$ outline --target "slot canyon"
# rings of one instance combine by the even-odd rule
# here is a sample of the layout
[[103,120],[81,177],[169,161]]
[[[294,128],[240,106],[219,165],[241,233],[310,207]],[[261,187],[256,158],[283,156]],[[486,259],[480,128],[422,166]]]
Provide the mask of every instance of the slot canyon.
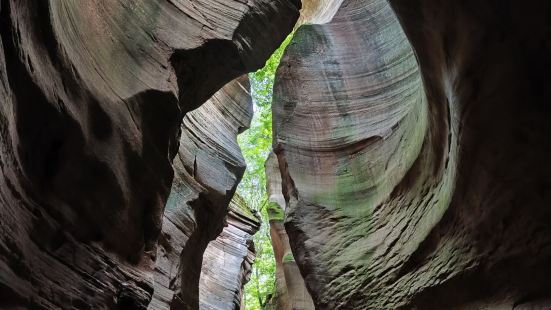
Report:
[[[199,309],[203,310],[258,309],[248,304],[247,282],[262,277],[253,271],[267,253],[254,239],[261,235],[268,240],[271,290],[257,304],[267,310],[358,309],[468,310],[472,309],[551,310],[551,162],[551,49],[551,3],[545,0],[506,1],[353,0],[0,0],[0,309]],[[251,165],[240,138],[254,128],[259,114],[266,113],[268,152],[262,153],[261,178],[253,182],[266,198],[252,198],[242,186]],[[273,66],[264,105],[259,106],[253,74],[269,63]],[[261,144],[254,137],[248,145]]]

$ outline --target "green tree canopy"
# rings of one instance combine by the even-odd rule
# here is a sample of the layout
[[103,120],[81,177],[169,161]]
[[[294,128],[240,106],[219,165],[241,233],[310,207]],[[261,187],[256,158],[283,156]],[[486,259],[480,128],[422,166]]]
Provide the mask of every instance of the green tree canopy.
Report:
[[237,191],[246,201],[250,207],[260,213],[262,220],[261,230],[253,237],[257,256],[254,264],[250,282],[246,285],[244,297],[246,309],[251,310],[259,310],[264,308],[274,290],[275,282],[275,260],[270,237],[268,213],[267,214],[268,199],[266,191],[266,181],[264,163],[272,148],[272,114],[271,107],[275,74],[284,50],[291,40],[292,33],[287,38],[266,63],[265,67],[249,75],[251,83],[251,93],[254,105],[254,114],[250,129],[246,131],[237,138],[247,164],[247,169]]

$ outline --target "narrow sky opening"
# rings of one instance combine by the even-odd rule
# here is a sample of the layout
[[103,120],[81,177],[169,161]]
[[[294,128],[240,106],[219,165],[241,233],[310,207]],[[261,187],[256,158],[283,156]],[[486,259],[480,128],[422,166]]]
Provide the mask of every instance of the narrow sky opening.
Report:
[[244,303],[247,310],[258,310],[263,309],[274,292],[275,282],[275,259],[271,243],[269,221],[267,212],[268,198],[266,191],[266,180],[264,164],[272,148],[272,112],[271,108],[275,75],[284,51],[292,37],[291,33],[282,44],[268,60],[263,68],[249,75],[254,108],[254,114],[250,129],[239,135],[238,140],[247,164],[247,168],[242,180],[237,189],[237,193],[245,199],[250,208],[257,211],[262,219],[262,225],[259,231],[254,237],[256,253],[256,258],[249,283],[245,286]]

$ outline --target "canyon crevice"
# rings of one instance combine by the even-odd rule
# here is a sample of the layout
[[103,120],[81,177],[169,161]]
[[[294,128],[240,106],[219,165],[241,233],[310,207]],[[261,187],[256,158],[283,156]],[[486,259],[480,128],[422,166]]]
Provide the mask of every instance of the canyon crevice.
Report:
[[248,73],[259,69],[290,32],[295,31],[277,70],[273,102],[273,152],[266,163],[269,224],[276,262],[276,289],[269,306],[275,309],[547,309],[551,307],[551,166],[550,127],[551,78],[551,5],[543,0],[512,1],[360,0],[283,0],[170,0],[148,1],[116,0],[0,0],[0,309],[240,309],[244,285],[248,280],[255,255],[253,238],[262,220],[235,192],[246,167],[236,137],[250,126],[253,110]]

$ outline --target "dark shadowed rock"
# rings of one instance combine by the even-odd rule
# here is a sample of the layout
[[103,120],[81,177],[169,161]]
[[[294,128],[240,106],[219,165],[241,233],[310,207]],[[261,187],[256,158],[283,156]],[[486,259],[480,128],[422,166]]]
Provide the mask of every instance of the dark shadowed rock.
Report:
[[[1,0],[0,7],[0,308],[112,308],[145,309],[153,294],[153,271],[162,224],[164,207],[173,183],[172,159],[179,151],[188,153],[176,162],[177,167],[189,167],[189,159],[196,155],[197,169],[192,170],[192,181],[181,186],[196,189],[193,207],[206,209],[211,213],[196,221],[197,227],[179,227],[184,231],[205,231],[209,234],[188,235],[193,242],[183,245],[191,250],[182,255],[179,273],[187,281],[197,283],[201,266],[202,248],[221,231],[227,205],[242,171],[237,162],[213,175],[204,174],[220,166],[203,169],[209,156],[240,153],[238,149],[223,150],[227,145],[211,144],[214,140],[226,138],[210,134],[212,139],[201,142],[207,147],[180,145],[181,121],[185,114],[203,103],[225,84],[244,73],[259,68],[290,31],[298,16],[298,0],[256,0],[247,2],[230,0],[174,1],[90,0],[21,1]],[[184,303],[197,299],[198,290],[192,290],[178,295]],[[211,118],[206,118],[192,126],[212,127]],[[204,200],[198,196],[206,190],[211,195]],[[217,175],[218,180],[202,181]]]

